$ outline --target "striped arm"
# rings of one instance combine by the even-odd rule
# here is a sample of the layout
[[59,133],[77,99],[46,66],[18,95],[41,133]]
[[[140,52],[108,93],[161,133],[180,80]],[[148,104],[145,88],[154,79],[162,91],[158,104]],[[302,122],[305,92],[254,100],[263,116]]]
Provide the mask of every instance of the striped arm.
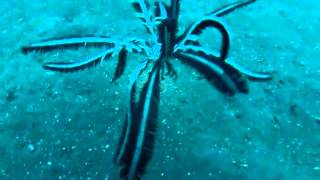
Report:
[[61,48],[66,48],[84,46],[91,46],[89,45],[98,46],[105,46],[114,47],[117,42],[116,40],[108,37],[69,37],[65,38],[61,38],[45,40],[40,42],[31,44],[27,46],[23,46],[21,50],[25,54],[35,51],[44,52]]
[[160,72],[158,63],[157,62],[150,74],[148,80],[141,91],[139,101],[136,103],[134,99],[135,91],[135,83],[138,76],[146,64],[141,66],[132,77],[129,88],[130,94],[129,110],[128,115],[126,119],[118,148],[116,155],[115,162],[122,166],[120,174],[121,178],[129,180],[133,180],[138,179],[145,173],[145,169],[147,164],[151,158],[153,150],[155,139],[156,123],[159,99],[159,84],[160,80],[159,76]]
[[[213,55],[222,60],[225,60],[228,54],[229,49],[230,45],[230,38],[229,33],[226,27],[221,21],[214,17],[204,17],[204,18],[198,21],[188,28],[183,35],[178,38],[178,42],[174,49],[174,52],[192,50],[203,53],[207,55]],[[220,53],[219,54],[215,53],[214,54],[212,50],[207,50],[202,47],[201,46],[198,41],[198,38],[201,34],[203,30],[207,29],[208,28],[214,28],[218,30],[221,34],[222,36],[222,43],[220,49]]]
[[171,4],[170,13],[171,18],[175,20],[177,24],[177,22],[179,17],[180,7],[180,0],[171,0],[171,2],[170,6]]
[[[247,76],[250,80],[263,81],[272,79],[272,77],[273,77],[271,73],[263,72],[256,72],[249,69],[233,61],[229,58],[225,58],[225,63],[231,66],[235,69],[236,69],[243,74]],[[218,52],[212,50],[207,48],[204,48],[200,46],[189,45],[184,47],[182,51],[183,52],[188,53],[192,53],[197,54],[197,55],[202,57],[206,57],[206,59],[215,62],[213,61],[217,61],[221,60],[219,57]]]
[[242,8],[251,4],[257,1],[258,0],[243,0],[229,4],[226,5],[222,7],[207,14],[207,15],[211,15],[215,16],[220,17],[224,16],[240,8]]
[[123,129],[116,152],[115,159],[114,157],[114,162],[119,165],[123,163],[120,163],[125,161],[125,153],[129,147],[128,144],[129,146],[128,140],[129,142],[129,136],[131,133],[132,119],[135,108],[136,110],[135,99],[135,94],[136,90],[135,85],[136,85],[136,81],[141,74],[147,66],[150,61],[144,61],[136,67],[130,77],[128,89],[129,94],[128,109],[128,114],[127,114]]
[[181,60],[186,64],[190,65],[196,69],[210,82],[220,91],[229,95],[233,95],[237,93],[248,93],[248,88],[246,78],[236,69],[231,66],[220,60],[208,60],[208,58],[198,54],[189,52],[179,52],[174,55]]
[[36,51],[43,52],[47,52],[51,50],[61,49],[68,48],[76,48],[82,46],[105,46],[111,48],[117,46],[126,46],[127,50],[130,52],[141,52],[144,47],[142,46],[145,44],[144,40],[129,37],[125,39],[116,38],[104,37],[100,37],[89,36],[85,37],[73,37],[59,38],[46,40],[36,43],[31,44],[27,46],[23,46],[21,49],[24,54],[28,54],[28,53]]
[[258,81],[262,81],[271,80],[273,77],[272,73],[264,72],[255,72],[244,67],[228,58],[225,62],[231,66],[236,69],[243,74],[246,75],[249,79]]
[[110,48],[112,49],[105,50],[98,53],[92,56],[78,60],[67,62],[49,62],[44,64],[43,67],[45,69],[53,71],[62,72],[74,72],[79,71],[93,67],[98,64],[102,62],[104,60],[111,57],[112,55],[113,54],[119,52],[119,48]]

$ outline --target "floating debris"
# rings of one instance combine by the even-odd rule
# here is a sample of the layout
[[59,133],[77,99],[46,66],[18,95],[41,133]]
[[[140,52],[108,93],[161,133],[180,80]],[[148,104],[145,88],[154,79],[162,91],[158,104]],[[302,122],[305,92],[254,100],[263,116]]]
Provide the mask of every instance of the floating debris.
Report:
[[34,152],[35,150],[35,148],[33,144],[28,144],[27,147],[30,152]]

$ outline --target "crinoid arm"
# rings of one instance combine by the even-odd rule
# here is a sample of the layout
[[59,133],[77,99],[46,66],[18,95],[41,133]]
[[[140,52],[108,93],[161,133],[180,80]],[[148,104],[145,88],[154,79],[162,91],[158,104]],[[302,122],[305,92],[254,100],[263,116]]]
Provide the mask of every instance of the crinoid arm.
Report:
[[22,47],[22,53],[29,53],[35,51],[43,52],[47,52],[53,50],[69,48],[73,48],[81,46],[101,46],[107,49],[101,51],[91,56],[83,58],[76,60],[60,62],[49,62],[44,64],[43,67],[48,70],[56,71],[61,72],[73,72],[86,69],[94,66],[98,64],[104,60],[110,58],[112,55],[119,54],[119,59],[116,71],[113,80],[116,80],[123,73],[126,62],[127,52],[136,52],[143,53],[147,43],[143,40],[136,38],[127,38],[123,40],[118,38],[98,37],[74,37],[70,38],[63,38],[47,40],[32,44],[31,45]]
[[156,22],[162,23],[160,22],[168,18],[168,9],[169,9],[167,5],[166,5],[162,2],[156,2],[155,7],[155,18]]
[[[171,54],[174,48],[174,46],[176,42],[176,36],[178,28],[178,21],[180,6],[180,1],[178,0],[171,0],[171,2],[170,6],[164,5],[163,4],[164,7],[162,11],[165,11],[166,17],[165,16],[157,26],[158,30],[158,40],[162,45],[162,52],[163,56],[167,57],[171,56]],[[161,6],[159,6],[163,3],[159,3],[158,7],[156,3],[156,11],[155,13],[156,17],[160,16],[161,18]]]
[[162,2],[158,2],[154,5],[156,5],[155,12],[155,17],[157,21],[157,25],[162,24],[160,23],[165,23],[167,27],[171,28],[170,29],[169,31],[170,33],[175,35],[177,28],[178,21],[180,10],[180,0],[171,0],[170,6],[167,5]]
[[219,60],[208,60],[209,58],[204,56],[200,54],[188,52],[182,52],[182,51],[175,54],[177,58],[181,60],[185,63],[193,67],[201,73],[210,82],[220,91],[227,94],[232,95],[239,93],[248,93],[248,88],[246,78],[237,70],[223,61]]
[[85,37],[72,37],[56,38],[52,39],[44,40],[40,42],[31,44],[26,46],[23,46],[21,49],[24,54],[28,54],[28,53],[37,51],[40,52],[47,52],[51,50],[61,49],[70,48],[76,48],[82,46],[101,46],[114,47],[118,40],[117,40],[113,38],[105,37],[100,37],[89,36]]
[[179,15],[180,11],[180,1],[182,0],[171,0],[171,4],[170,13],[171,18],[175,20],[177,23]]
[[[115,161],[122,166],[120,174],[120,177],[124,179],[131,180],[139,179],[145,173],[145,169],[152,156],[155,141],[156,123],[158,109],[159,99],[159,94],[160,68],[159,63],[155,63],[155,65],[150,73],[147,81],[144,85],[141,91],[138,102],[135,102],[134,97],[136,93],[135,86],[135,80],[129,84],[132,85],[130,89],[129,87],[130,94],[129,111],[126,120],[116,155]],[[135,76],[132,80],[136,79],[139,76]]]
[[273,77],[272,73],[264,72],[256,72],[248,69],[237,63],[230,59],[227,59],[225,62],[231,66],[236,69],[240,72],[245,75],[250,79],[256,81],[264,81],[271,80]]
[[24,54],[27,54],[31,52],[48,52],[53,50],[57,50],[69,48],[88,47],[103,47],[112,48],[118,46],[126,46],[127,50],[131,52],[139,52],[141,51],[143,47],[141,47],[145,42],[146,41],[136,38],[132,38],[128,37],[124,39],[120,38],[103,37],[102,35],[101,37],[95,36],[88,36],[84,37],[78,36],[80,37],[71,37],[57,38],[45,40],[25,46],[22,47],[21,50]]
[[137,14],[136,16],[143,21],[143,23],[147,31],[151,34],[154,41],[157,41],[157,29],[155,17],[154,18],[151,9],[150,11],[150,7],[149,3],[146,2],[146,0],[132,0],[131,3]]
[[243,0],[239,1],[232,3],[226,5],[222,7],[207,14],[207,15],[211,15],[219,17],[221,17],[233,12],[234,11],[241,8],[245,7],[257,1],[258,0]]
[[[196,55],[210,61],[214,64],[219,63],[221,67],[222,63],[218,61],[225,61],[225,64],[222,66],[228,67],[228,69],[233,69],[245,75],[252,80],[270,80],[273,76],[269,73],[260,73],[252,71],[230,60],[230,58],[227,58],[230,45],[230,37],[228,31],[222,22],[218,19],[214,17],[206,17],[201,20],[193,24],[180,39],[179,43],[175,46],[175,53],[183,52],[184,53]],[[198,37],[205,28],[215,28],[221,33],[222,37],[222,42],[220,52],[215,51],[209,48],[202,47],[198,41]]]
[[[223,23],[221,21],[214,17],[204,17],[204,18],[196,22],[190,27],[186,30],[184,34],[178,38],[179,41],[175,47],[175,52],[181,51],[195,51],[198,53],[202,53],[208,55],[213,55],[222,60],[223,60],[227,57],[230,45],[230,37],[227,29]],[[222,37],[222,42],[220,50],[220,54],[215,53],[214,54],[212,50],[206,49],[202,47],[198,40],[199,35],[207,28],[212,28],[217,29],[220,33]]]
[[115,73],[114,72],[114,77],[112,78],[112,82],[113,82],[119,78],[124,72],[125,67],[126,65],[127,57],[127,53],[128,53],[126,49],[124,48],[122,48],[119,53],[118,57],[118,61]]
[[176,71],[173,67],[173,66],[169,61],[165,61],[165,64],[164,62],[167,72],[164,74],[169,76],[172,77],[175,81],[178,77],[178,75]]
[[132,118],[136,116],[135,112],[136,106],[135,100],[136,88],[136,82],[138,78],[146,68],[148,64],[151,61],[144,61],[135,68],[130,77],[129,81],[128,92],[129,96],[128,107],[128,112],[125,121],[122,133],[120,139],[119,143],[114,160],[115,164],[122,164],[121,162],[127,161],[126,160],[126,156],[129,146],[130,135],[132,130],[131,128],[132,124]]
[[[272,79],[272,73],[264,72],[256,72],[249,69],[237,63],[231,59],[230,58],[226,58],[224,62],[240,72],[245,75],[251,80],[258,81],[264,81]],[[206,57],[206,59],[211,61],[214,63],[221,60],[218,55],[218,52],[212,50],[208,48],[206,48],[199,46],[192,45],[188,45],[183,48],[183,52],[198,54],[198,56]]]
[[178,26],[178,22],[180,13],[180,0],[171,0],[170,6],[169,7],[167,6],[168,17],[166,19],[167,27],[169,27],[169,32],[173,35],[171,36],[175,36],[177,31]]
[[77,60],[62,62],[49,62],[44,64],[43,67],[45,69],[53,71],[62,72],[72,72],[79,71],[93,67],[106,59],[110,58],[114,53],[118,53],[119,49],[117,48],[110,48],[112,49],[105,50],[93,55],[89,57],[84,58]]

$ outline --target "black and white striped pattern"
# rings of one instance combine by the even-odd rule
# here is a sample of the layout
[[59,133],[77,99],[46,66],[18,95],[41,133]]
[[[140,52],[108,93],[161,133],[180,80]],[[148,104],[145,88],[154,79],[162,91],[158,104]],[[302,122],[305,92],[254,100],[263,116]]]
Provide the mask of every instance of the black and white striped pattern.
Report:
[[[234,69],[241,73],[245,75],[249,78],[253,80],[270,80],[273,76],[269,73],[260,73],[252,71],[234,62],[227,58],[228,52],[230,45],[230,37],[227,29],[225,25],[220,20],[215,17],[210,17],[208,16],[197,22],[192,25],[180,39],[179,43],[175,47],[174,52],[179,56],[182,54],[186,55],[187,53],[195,54],[198,56],[196,59],[201,57],[207,60],[212,62],[214,64],[218,63],[222,64],[216,60],[225,61],[226,64],[225,67],[229,67],[229,69]],[[215,28],[221,33],[222,37],[222,44],[219,53],[211,49],[205,48],[200,45],[197,38],[200,33],[207,28]],[[240,5],[238,2],[236,8]]]
[[[116,156],[115,161],[122,166],[120,174],[121,178],[128,180],[132,180],[139,179],[145,172],[146,166],[151,158],[154,146],[155,140],[156,122],[158,109],[159,97],[159,81],[160,67],[157,62],[149,75],[149,79],[144,85],[139,97],[139,101],[135,104],[134,99],[135,87],[130,88],[131,93],[130,99],[128,116],[126,117],[126,121],[124,125],[124,130],[122,134]],[[131,84],[134,86],[135,82]]]
[[61,49],[73,47],[86,46],[103,46],[114,47],[117,42],[113,38],[105,37],[93,37],[87,36],[89,37],[73,37],[59,38],[46,40],[36,43],[31,44],[27,46],[22,47],[22,52],[26,54],[34,51],[45,52],[50,51],[48,50],[53,50],[61,48]]
[[[62,72],[72,72],[86,69],[94,66],[111,57],[112,55],[119,54],[119,61],[114,75],[113,82],[123,74],[126,63],[127,52],[137,52],[147,56],[147,60],[143,62],[135,69],[130,78],[129,85],[129,92],[128,111],[114,161],[121,166],[120,178],[128,180],[135,180],[140,179],[145,172],[146,167],[151,158],[155,142],[156,124],[159,100],[159,92],[160,74],[166,66],[169,70],[169,74],[174,76],[175,72],[169,60],[171,58],[177,58],[201,72],[207,80],[214,85],[222,92],[231,95],[238,93],[247,93],[248,91],[246,76],[255,80],[267,80],[271,79],[271,74],[252,72],[227,58],[230,45],[230,37],[229,32],[224,24],[218,18],[226,15],[238,9],[257,1],[255,0],[244,0],[229,4],[209,13],[203,18],[190,26],[181,36],[177,37],[178,26],[178,22],[180,11],[180,0],[171,0],[169,6],[161,1],[156,1],[155,14],[152,14],[150,7],[146,0],[133,0],[132,5],[137,13],[137,17],[141,19],[151,38],[146,40],[133,37],[124,39],[105,37],[95,37],[91,36],[81,37],[72,37],[52,39],[43,41],[22,47],[22,52],[26,54],[34,51],[45,52],[52,50],[77,47],[82,46],[102,46],[106,49],[92,56],[75,61],[61,62],[50,62],[43,65],[45,69]],[[222,43],[218,53],[210,49],[202,47],[197,37],[207,28],[215,28],[222,34]],[[143,85],[142,89],[137,89],[136,84],[140,76],[149,65],[153,65],[151,72],[148,75],[148,79]]]
[[214,85],[215,85],[218,90],[229,95],[233,95],[237,93],[248,93],[248,88],[246,78],[238,71],[224,62],[218,59],[213,59],[209,60],[208,57],[203,56],[199,54],[182,52],[176,53],[176,57],[181,60],[186,64],[190,65],[204,75],[205,78]]
[[53,71],[62,72],[73,72],[82,70],[90,68],[95,66],[98,64],[99,64],[106,59],[110,58],[114,52],[118,51],[117,48],[110,48],[112,49],[105,50],[98,53],[90,57],[81,59],[80,60],[65,62],[49,62],[44,64],[43,67],[45,69]]
[[273,76],[272,75],[271,73],[255,72],[250,70],[235,62],[230,59],[227,59],[225,62],[231,66],[236,69],[240,72],[245,75],[252,80],[261,81],[271,80]]
[[257,1],[258,0],[241,0],[243,1],[239,1],[229,4],[228,4],[222,7],[207,14],[207,15],[211,15],[215,16],[220,17],[224,16],[238,9],[249,5]]
[[150,61],[144,61],[135,68],[130,77],[128,89],[129,98],[128,105],[128,111],[123,130],[122,135],[120,139],[116,155],[114,159],[115,163],[119,164],[124,161],[124,155],[128,147],[128,143],[130,136],[130,129],[132,125],[132,120],[134,111],[136,108],[135,98],[136,90],[136,82],[138,78],[147,66]]
[[[225,60],[228,54],[229,49],[230,45],[230,36],[226,27],[222,21],[214,17],[204,17],[204,18],[196,22],[190,27],[187,30],[182,36],[178,38],[180,40],[179,41],[175,47],[175,52],[181,51],[185,51],[187,49],[191,50],[193,49],[197,49],[197,51],[201,51],[203,49],[199,43],[198,41],[198,37],[202,32],[204,30],[208,28],[214,28],[218,30],[221,33],[222,37],[222,42],[220,50],[220,53],[217,58],[220,58],[221,60]],[[190,48],[190,46],[194,46],[194,48]],[[207,51],[202,51],[203,54]]]
[[109,58],[113,55],[119,53],[119,60],[118,64],[113,80],[119,78],[122,74],[124,69],[127,52],[133,52],[146,53],[147,46],[145,41],[137,38],[127,38],[123,40],[118,38],[100,37],[92,37],[89,36],[85,37],[77,37],[61,38],[53,39],[42,41],[38,43],[34,43],[27,46],[22,47],[22,53],[29,53],[34,51],[45,52],[52,50],[70,48],[84,46],[102,46],[107,49],[103,50],[98,53],[91,56],[82,58],[78,60],[67,61],[59,62],[49,62],[44,64],[42,68],[49,70],[61,72],[73,72],[83,70],[94,66]]

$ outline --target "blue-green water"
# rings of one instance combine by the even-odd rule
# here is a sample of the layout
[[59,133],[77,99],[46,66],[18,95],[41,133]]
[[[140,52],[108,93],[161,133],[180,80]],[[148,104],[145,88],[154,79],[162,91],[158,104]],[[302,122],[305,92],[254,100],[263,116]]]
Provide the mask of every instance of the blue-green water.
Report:
[[[320,50],[320,3],[315,0],[302,1],[298,0],[260,0],[221,19],[228,27],[232,35],[229,57],[238,63],[257,71],[272,72],[274,77],[271,81],[261,82],[249,82],[250,93],[230,97],[219,92],[196,70],[177,61],[171,61],[179,77],[175,79],[168,76],[161,80],[158,125],[154,152],[143,179],[180,179],[184,180],[203,179],[320,179]],[[83,48],[43,53],[21,54],[20,47],[48,38],[81,35],[149,37],[140,21],[136,17],[129,1],[123,0],[70,1],[41,0],[3,0],[0,6],[0,179],[119,179],[119,167],[113,163],[113,159],[127,111],[128,83],[130,75],[134,68],[145,57],[138,54],[129,53],[127,66],[123,75],[115,82],[111,83],[118,58],[114,57],[93,68],[78,72],[62,74],[44,70],[41,65],[46,62],[68,60],[82,57],[100,50],[99,48]],[[233,1],[225,0],[181,0],[181,11],[179,25],[179,32],[183,32],[185,28],[204,14]]]

